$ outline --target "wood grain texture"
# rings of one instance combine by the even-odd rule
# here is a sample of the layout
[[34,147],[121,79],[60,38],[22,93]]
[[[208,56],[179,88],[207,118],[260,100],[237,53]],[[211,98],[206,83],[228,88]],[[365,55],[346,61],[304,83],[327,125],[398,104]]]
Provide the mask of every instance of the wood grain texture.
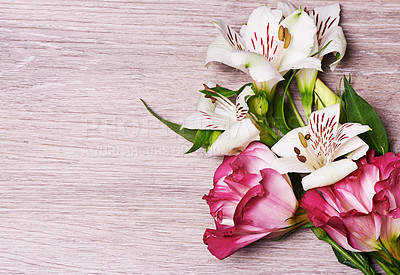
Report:
[[[235,89],[248,80],[244,74],[222,65],[216,65],[209,69],[204,68],[206,48],[217,33],[210,21],[220,17],[236,28],[246,21],[252,10],[263,3],[259,1],[175,0],[153,1],[94,1],[34,0],[26,1],[0,0],[0,101],[0,272],[6,274],[210,274],[360,274],[337,263],[328,245],[319,241],[308,231],[299,232],[280,242],[258,241],[221,262],[211,256],[202,242],[203,229],[214,226],[207,206],[201,198],[212,186],[212,176],[221,158],[206,159],[202,152],[183,156],[190,144],[164,127],[148,114],[138,99],[142,98],[167,119],[179,122],[194,109],[200,84],[210,81]],[[335,73],[326,68],[322,78],[332,89],[336,88],[342,75],[351,73],[354,89],[373,105],[384,122],[395,151],[400,151],[399,107],[400,103],[400,2],[391,0],[361,1],[342,1],[342,23],[348,42],[348,52]],[[295,1],[296,4],[312,8],[333,1]]]

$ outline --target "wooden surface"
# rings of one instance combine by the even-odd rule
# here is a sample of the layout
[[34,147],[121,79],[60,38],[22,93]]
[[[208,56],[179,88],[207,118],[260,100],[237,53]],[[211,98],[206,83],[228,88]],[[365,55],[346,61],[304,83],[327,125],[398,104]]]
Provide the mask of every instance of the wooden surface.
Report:
[[[299,232],[280,242],[259,241],[223,261],[218,260],[209,254],[201,239],[204,229],[214,227],[207,205],[201,198],[212,186],[212,176],[221,158],[206,159],[203,152],[183,156],[190,144],[159,123],[146,112],[138,98],[142,98],[160,114],[178,123],[194,109],[201,84],[211,81],[233,89],[248,81],[247,75],[219,64],[207,70],[203,65],[207,46],[218,33],[210,21],[220,18],[230,22],[237,30],[253,9],[264,3],[256,0],[238,1],[195,0],[129,1],[0,0],[0,101],[0,272],[6,274],[334,274],[360,274],[337,263],[328,245],[319,241],[308,231]],[[342,1],[342,24],[348,41],[348,52],[335,72],[326,71],[322,78],[332,89],[336,88],[342,75],[351,73],[355,89],[372,104],[384,122],[395,151],[400,151],[400,81],[400,2],[396,0],[366,1]],[[333,1],[294,1],[310,9]]]

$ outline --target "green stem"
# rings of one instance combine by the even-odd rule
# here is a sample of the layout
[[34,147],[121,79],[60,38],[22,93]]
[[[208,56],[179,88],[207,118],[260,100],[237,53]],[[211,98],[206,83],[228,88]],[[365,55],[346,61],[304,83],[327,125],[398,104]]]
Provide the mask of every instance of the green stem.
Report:
[[301,127],[304,127],[305,125],[305,124],[299,113],[297,108],[293,100],[289,90],[289,86],[292,80],[295,75],[299,70],[297,69],[298,70],[294,70],[290,78],[289,78],[285,88],[284,95],[286,94],[289,101],[289,103],[293,110],[296,118],[298,121]]
[[315,227],[311,227],[311,229],[314,233],[319,239],[324,241],[331,245],[331,246],[339,252],[358,269],[362,272],[367,275],[374,275],[377,273],[376,272],[372,270],[372,269],[367,262],[366,264],[363,259],[361,260],[365,264],[362,264],[357,260],[352,257],[348,252],[339,245],[321,229]]
[[389,267],[388,267],[382,262],[375,258],[374,258],[375,260],[388,275],[396,275],[396,273],[392,272]]
[[293,100],[289,90],[288,90],[286,94],[289,101],[290,105],[291,106],[298,121],[301,126],[302,127],[306,126],[302,118],[299,113],[297,108]]

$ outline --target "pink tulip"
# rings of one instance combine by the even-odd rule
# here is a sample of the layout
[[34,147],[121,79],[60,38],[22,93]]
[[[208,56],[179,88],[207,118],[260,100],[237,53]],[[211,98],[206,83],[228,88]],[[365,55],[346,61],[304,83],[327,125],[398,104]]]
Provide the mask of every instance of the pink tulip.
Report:
[[298,203],[292,190],[290,181],[287,175],[282,175],[272,169],[270,163],[277,157],[263,143],[253,142],[241,153],[235,156],[225,157],[224,161],[215,172],[214,179],[214,187],[208,194],[203,197],[207,202],[210,208],[211,214],[215,221],[216,229],[206,229],[203,240],[212,254],[221,260],[241,248],[263,237],[274,238],[281,236],[306,219],[304,214],[301,218],[293,218],[298,207]]
[[300,204],[307,212],[309,218],[315,226],[323,229],[339,244],[344,248],[353,251],[379,251],[383,250],[380,240],[395,259],[400,259],[400,154],[388,153],[379,157],[374,157],[374,152],[369,150],[368,155],[357,162],[358,169],[347,177],[333,185],[309,190],[303,197]]

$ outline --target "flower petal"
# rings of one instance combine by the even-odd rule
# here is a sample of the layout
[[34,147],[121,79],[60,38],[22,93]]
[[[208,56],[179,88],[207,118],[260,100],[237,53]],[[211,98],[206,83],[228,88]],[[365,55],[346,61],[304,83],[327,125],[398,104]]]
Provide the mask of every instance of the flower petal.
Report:
[[309,122],[311,130],[314,134],[314,135],[318,135],[319,130],[322,126],[322,129],[326,128],[333,129],[333,133],[336,134],[336,130],[338,127],[339,120],[340,114],[340,104],[338,103],[314,112],[310,115],[310,119]]
[[277,158],[275,154],[265,145],[263,143],[257,142],[252,142],[246,149],[246,156],[252,156],[257,157],[265,161],[268,165],[265,166],[265,168],[270,167],[271,163]]
[[308,190],[313,188],[327,186],[335,183],[342,179],[357,169],[357,164],[350,160],[346,159],[342,159],[331,163],[324,166],[316,170],[307,176],[302,179],[302,183],[304,190]]
[[333,157],[334,159],[350,152],[352,152],[347,156],[349,159],[356,160],[360,158],[365,155],[369,148],[369,146],[362,140],[358,137],[356,136],[354,137],[349,139],[336,150]]
[[[313,48],[315,43],[315,39],[316,27],[313,20],[309,17],[307,13],[302,10],[293,13],[286,18],[281,22],[281,25],[288,28],[289,32],[291,35],[290,43],[289,47],[285,50],[284,55],[278,67],[278,71],[285,70],[282,68],[291,68],[290,64],[296,63],[299,61],[309,57]],[[314,66],[311,68],[315,68]]]
[[248,109],[247,101],[249,97],[255,94],[253,90],[248,86],[237,96],[236,101],[236,116],[237,120],[242,120],[248,112],[249,108]]
[[272,163],[272,168],[282,174],[290,172],[303,173],[307,173],[314,172],[315,170],[312,166],[306,163],[301,162],[295,157],[285,157],[283,158],[279,158],[275,159]]
[[[273,231],[290,226],[292,222],[289,218],[293,216],[297,208],[297,201],[292,190],[290,185],[286,181],[279,173],[272,169],[267,168],[261,171],[262,178],[261,183],[263,187],[259,186],[263,191],[256,194],[249,192],[246,194],[238,205],[234,218],[235,225],[250,225],[263,230],[268,229]],[[285,196],[281,196],[281,194],[285,194]]]
[[226,41],[224,37],[221,35],[219,35],[212,41],[208,47],[207,51],[207,55],[205,63],[207,67],[210,66],[211,61],[212,62],[219,62],[224,64],[235,68],[245,72],[248,73],[248,71],[243,65],[239,66],[236,65],[232,62],[231,57],[231,53],[235,50],[231,45],[230,43]]
[[321,50],[329,41],[331,41],[329,45],[317,55],[321,60],[323,56],[329,53],[334,53],[337,57],[336,61],[330,65],[331,70],[334,70],[339,61],[343,58],[346,50],[347,44],[342,28],[338,26],[340,18],[340,7],[338,3],[334,4],[315,8],[314,10],[310,11],[310,17],[313,18],[317,27],[317,37],[319,48],[317,49]]
[[206,154],[207,156],[230,155],[235,154],[245,149],[249,143],[255,140],[258,140],[260,131],[258,130],[250,119],[246,118],[246,119],[236,123],[222,133],[212,145],[211,145]]
[[251,51],[257,53],[261,54],[268,58],[273,56],[273,52],[276,47],[278,47],[278,39],[277,35],[278,33],[279,23],[282,17],[282,10],[272,10],[266,6],[261,6],[254,10],[250,16],[247,23],[244,37],[246,48]]
[[235,252],[241,248],[269,234],[271,232],[266,232],[255,234],[251,234],[246,230],[241,228],[231,227],[233,228],[228,228],[224,231],[232,231],[228,233],[216,230],[210,229],[206,230],[203,237],[203,242],[207,245],[209,250],[211,254],[221,260],[227,257]]
[[213,112],[198,111],[191,114],[185,118],[183,122],[182,127],[189,129],[215,130],[225,130],[230,128],[237,120],[231,120],[225,117],[220,115]]
[[350,211],[343,213],[340,215],[344,225],[348,231],[347,234],[347,238],[350,245],[355,249],[366,252],[376,250],[380,250],[380,247],[378,246],[376,241],[380,236],[376,236],[375,232],[380,232],[376,227],[375,229],[376,224],[375,223],[374,214],[370,213],[366,214],[358,212],[354,209]]
[[252,79],[259,82],[269,81],[271,82],[270,87],[274,86],[278,82],[284,79],[281,75],[271,64],[264,56],[256,53],[244,51],[232,51],[231,55],[232,61],[235,68],[247,68]]
[[313,69],[317,70],[322,71],[321,64],[321,60],[317,59],[319,58],[311,57],[305,57],[305,58],[298,60],[294,62],[288,63],[281,63],[281,65],[279,69],[279,72],[284,72],[291,69],[304,69],[302,68],[309,69]]
[[271,149],[273,152],[279,156],[284,157],[295,157],[297,153],[293,152],[295,147],[299,148],[302,148],[301,142],[300,142],[298,134],[301,133],[305,134],[309,132],[309,128],[310,127],[307,126],[303,127],[295,128],[281,138]]
[[231,27],[221,20],[216,20],[218,21],[213,21],[215,27],[219,30],[221,34],[228,43],[234,48],[242,51],[246,50],[245,43],[241,36],[236,33]]
[[318,56],[321,57],[329,53],[333,53],[335,56],[335,60],[334,62],[330,64],[330,68],[333,72],[334,71],[337,65],[341,60],[344,56],[346,51],[347,46],[347,42],[344,35],[343,30],[340,26],[336,26],[336,27],[330,30],[324,38],[322,42],[322,45],[324,45],[330,41],[331,41],[328,46],[319,53]]
[[197,111],[214,112],[216,107],[216,103],[210,98],[206,98],[202,93],[199,98],[197,104]]
[[369,126],[356,123],[346,123],[339,126],[337,130],[335,139],[338,145],[336,150],[333,155],[333,159],[358,149],[360,149],[349,157],[353,159],[357,159],[361,157],[365,154],[368,149],[368,145],[358,138],[354,139],[358,135],[367,131],[371,130]]
[[282,10],[282,13],[284,17],[286,17],[293,13],[293,12],[297,10],[295,6],[294,6],[292,2],[288,1],[282,2],[278,1],[280,2],[277,2],[277,9]]

